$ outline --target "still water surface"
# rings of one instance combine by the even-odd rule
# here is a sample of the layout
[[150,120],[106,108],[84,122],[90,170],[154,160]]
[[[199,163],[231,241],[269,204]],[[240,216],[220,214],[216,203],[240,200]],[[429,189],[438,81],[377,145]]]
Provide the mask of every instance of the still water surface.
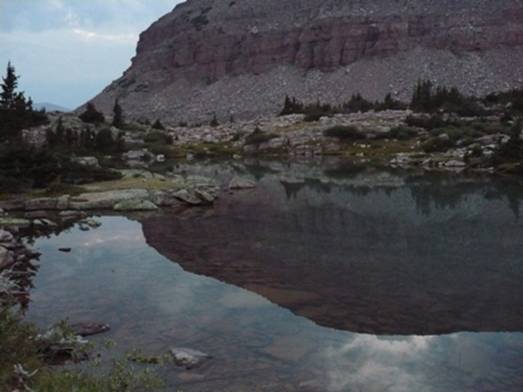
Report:
[[[214,356],[203,368],[187,371],[169,367],[159,369],[171,390],[203,391],[523,391],[523,225],[519,218],[520,183],[510,182],[494,183],[488,179],[458,179],[446,176],[414,176],[401,173],[349,173],[288,168],[272,170],[248,169],[261,182],[256,190],[223,195],[213,210],[192,210],[183,214],[163,213],[131,218],[104,216],[101,227],[86,233],[75,228],[54,237],[38,239],[35,246],[43,254],[28,317],[43,327],[67,316],[72,321],[108,322],[113,329],[103,337],[114,339],[120,352],[137,348],[148,354],[159,354],[174,346],[194,348]],[[72,247],[70,255],[59,252],[60,247]],[[295,172],[312,174],[297,178]]]

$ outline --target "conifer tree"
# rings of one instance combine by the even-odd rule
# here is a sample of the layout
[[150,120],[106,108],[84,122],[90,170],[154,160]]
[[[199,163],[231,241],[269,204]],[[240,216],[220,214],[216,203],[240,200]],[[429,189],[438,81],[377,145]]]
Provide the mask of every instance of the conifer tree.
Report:
[[122,128],[124,125],[124,119],[123,110],[120,104],[119,103],[118,99],[116,99],[114,104],[113,111],[113,125],[118,128]]
[[82,121],[86,123],[101,123],[105,122],[105,119],[103,114],[97,110],[94,104],[90,102],[86,105],[86,110],[79,116]]
[[18,85],[18,76],[16,75],[14,65],[13,67],[10,61],[7,66],[7,70],[6,75],[2,80],[3,82],[1,86],[2,90],[0,94],[0,107],[3,109],[12,109],[15,107],[15,103],[18,97],[16,93],[16,89]]

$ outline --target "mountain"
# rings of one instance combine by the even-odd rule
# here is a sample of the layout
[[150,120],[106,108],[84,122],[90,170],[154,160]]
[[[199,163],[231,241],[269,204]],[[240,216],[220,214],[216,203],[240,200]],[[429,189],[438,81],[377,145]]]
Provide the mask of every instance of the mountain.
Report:
[[140,35],[136,54],[129,69],[93,100],[98,106],[109,113],[115,98],[119,98],[125,109],[135,117],[159,118],[172,121],[207,121],[215,113],[221,118],[247,118],[279,112],[286,94],[308,101],[342,102],[353,93],[359,92],[369,99],[380,99],[389,92],[402,99],[408,99],[417,78],[429,78],[438,83],[456,86],[468,93],[481,94],[523,85],[523,1],[514,0],[355,0],[188,0],[154,23]]
[[67,108],[57,105],[51,103],[43,102],[41,103],[35,103],[34,102],[33,107],[37,110],[45,109],[48,112],[58,111],[61,112],[69,112],[72,110]]

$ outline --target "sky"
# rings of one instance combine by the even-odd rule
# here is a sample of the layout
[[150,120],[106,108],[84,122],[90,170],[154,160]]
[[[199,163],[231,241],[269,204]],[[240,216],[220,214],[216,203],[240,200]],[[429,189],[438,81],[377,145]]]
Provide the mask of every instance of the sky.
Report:
[[93,97],[111,82],[119,77],[130,66],[130,59],[134,56],[139,34],[160,17],[174,8],[182,0],[0,0],[0,70],[3,77],[8,60],[12,62],[20,78],[19,83],[20,89],[33,98],[33,102],[48,102],[68,108],[75,108]]

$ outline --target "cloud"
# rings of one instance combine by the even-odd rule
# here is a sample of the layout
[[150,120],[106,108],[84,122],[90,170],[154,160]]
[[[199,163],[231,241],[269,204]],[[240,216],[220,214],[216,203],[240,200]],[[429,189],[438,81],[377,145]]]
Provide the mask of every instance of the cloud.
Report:
[[425,379],[425,375],[416,368],[415,364],[421,360],[432,347],[434,336],[386,337],[381,337],[361,334],[363,335],[352,335],[348,343],[339,347],[331,347],[325,350],[325,363],[329,364],[327,371],[329,379],[329,390],[336,391],[343,391],[353,388],[357,390],[377,390],[398,391],[431,390]]
[[81,29],[74,29],[71,31],[85,41],[107,41],[116,43],[131,44],[135,44],[138,39],[138,35],[130,33],[131,34],[107,34],[94,32]]
[[98,93],[113,80],[119,77],[130,64],[130,60],[134,54],[139,34],[158,18],[171,10],[180,0],[88,0],[0,0],[0,71],[10,59],[21,76],[20,87],[36,101],[52,102],[67,107],[73,108],[83,103]]

